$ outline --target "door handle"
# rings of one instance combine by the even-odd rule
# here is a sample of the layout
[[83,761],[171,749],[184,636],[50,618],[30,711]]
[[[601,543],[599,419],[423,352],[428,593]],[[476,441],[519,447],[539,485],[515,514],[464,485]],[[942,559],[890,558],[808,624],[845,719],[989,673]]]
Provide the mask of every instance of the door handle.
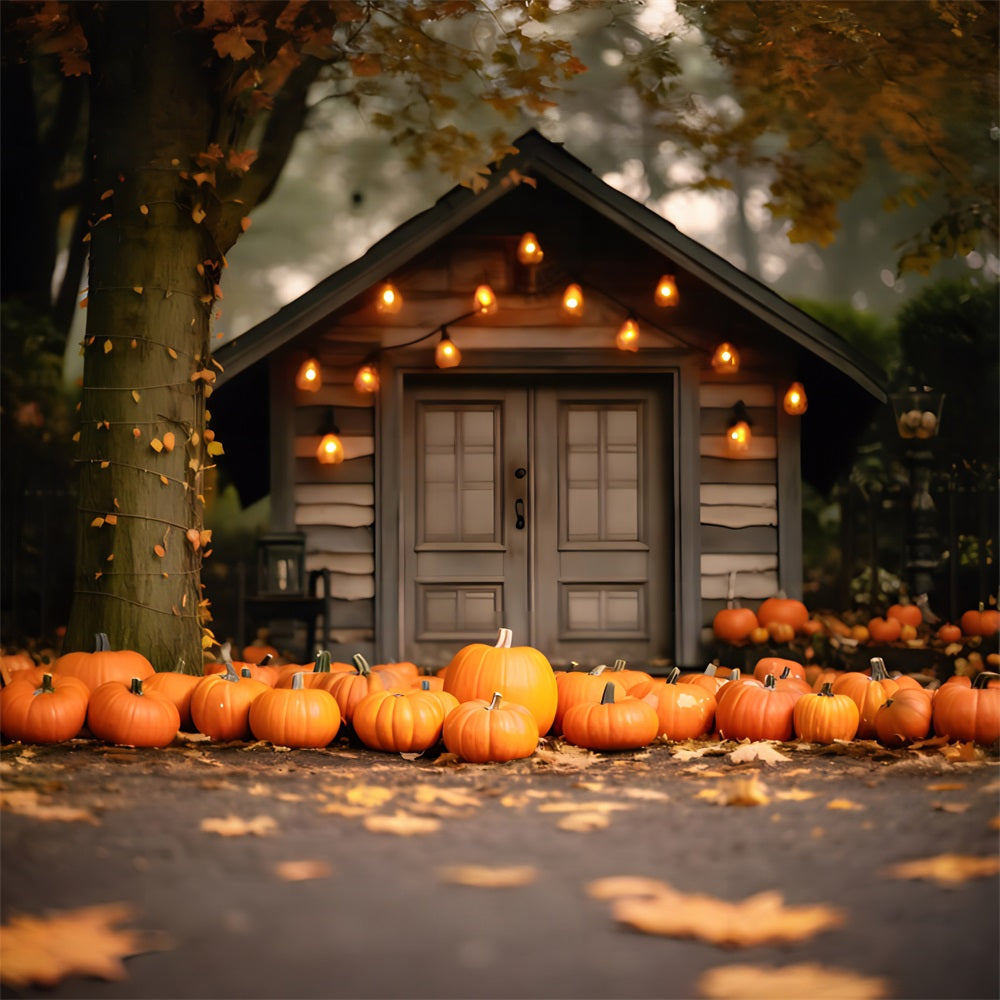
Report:
[[524,501],[522,498],[517,498],[514,505],[515,511],[515,528],[518,530],[523,530],[525,526]]

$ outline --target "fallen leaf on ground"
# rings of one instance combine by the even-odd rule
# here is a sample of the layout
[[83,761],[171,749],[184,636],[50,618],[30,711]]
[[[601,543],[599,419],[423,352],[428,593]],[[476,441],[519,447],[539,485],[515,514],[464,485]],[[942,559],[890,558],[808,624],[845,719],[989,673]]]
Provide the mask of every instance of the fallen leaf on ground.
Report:
[[826,808],[832,810],[855,811],[864,810],[864,806],[850,800],[842,798],[839,798],[828,801]]
[[402,836],[422,835],[436,832],[442,826],[439,820],[433,818],[412,815],[398,810],[394,815],[370,815],[365,818],[364,825],[369,831],[379,833],[389,833]]
[[897,863],[884,871],[890,877],[915,880],[922,879],[931,880],[944,887],[953,887],[974,878],[988,877],[1000,873],[1000,857],[990,856],[974,856],[946,853],[937,856]]
[[772,743],[765,741],[758,741],[743,745],[729,754],[729,759],[734,763],[744,763],[759,760],[765,763],[777,763],[786,762],[791,759],[778,751]]
[[555,746],[540,746],[531,757],[531,761],[537,765],[543,765],[554,770],[572,771],[586,768],[597,762],[599,758],[597,754],[584,748],[577,747],[571,744],[560,743]]
[[496,867],[468,864],[439,867],[437,871],[440,878],[447,882],[468,886],[490,888],[514,887],[529,884],[537,879],[538,871],[534,866],[529,865]]
[[465,807],[478,807],[482,804],[480,798],[461,790],[455,789],[442,788],[428,784],[422,784],[416,786],[413,792],[415,802],[423,804],[440,803],[458,808]]
[[362,806],[353,806],[338,802],[325,804],[319,811],[322,814],[334,814],[352,818],[369,814],[369,809]]
[[679,747],[675,747],[672,751],[672,755],[680,761],[684,762],[699,758],[709,753],[713,749],[710,747],[703,747],[695,749],[690,749]]
[[379,807],[394,797],[395,790],[381,786],[362,784],[351,787],[346,794],[346,799],[350,804],[373,808]]
[[803,789],[794,788],[790,789],[779,790],[775,792],[775,798],[779,800],[788,801],[804,801],[815,797],[816,793]]
[[42,798],[36,789],[17,789],[0,793],[0,807],[8,811],[46,821],[75,822],[84,822],[100,826],[99,820],[88,810],[83,808],[52,804],[50,800]]
[[579,812],[584,811],[588,812],[601,813],[626,810],[630,810],[635,807],[629,804],[609,801],[596,801],[592,802],[576,801],[562,801],[560,802],[548,802],[540,804],[537,808],[539,812]]
[[770,800],[766,787],[755,774],[749,777],[726,780],[717,783],[711,787],[701,790],[696,797],[700,799],[705,799],[721,805],[750,806],[764,805],[769,804]]
[[280,862],[275,865],[275,870],[280,879],[287,881],[303,881],[328,877],[333,873],[330,866],[326,861],[312,859],[314,860],[292,860]]
[[627,797],[639,800],[652,801],[669,801],[670,797],[667,793],[653,789],[637,787],[631,787],[624,790],[623,794]]
[[564,816],[557,823],[558,828],[573,832],[589,832],[593,830],[606,828],[611,824],[608,815],[603,812],[577,811]]
[[954,802],[933,802],[931,805],[934,810],[954,814],[960,814],[966,812],[970,807],[970,803]]
[[777,969],[746,965],[734,965],[707,970],[698,980],[699,995],[707,1000],[800,1000],[806,996],[814,1000],[879,1000],[889,995],[891,987],[887,980],[875,977],[863,977],[847,971],[826,968],[813,964],[800,964]]
[[[749,947],[771,943],[803,940],[825,930],[841,925],[845,919],[843,911],[822,904],[785,906],[782,895],[776,891],[761,892],[736,904],[701,894],[689,894],[677,891],[665,883],[643,880],[649,891],[638,895],[630,890],[615,899],[612,908],[614,919],[644,933],[680,938],[693,938],[724,947]],[[588,892],[605,899],[609,886],[599,881],[588,886]],[[629,888],[626,882],[617,888]]]
[[966,788],[966,782],[938,782],[927,786],[928,790],[937,792],[942,791],[962,790]]
[[170,946],[165,936],[115,927],[133,916],[133,910],[127,903],[118,902],[60,912],[45,918],[22,915],[12,917],[10,923],[0,927],[0,979],[16,989],[35,984],[49,988],[68,976],[89,976],[107,980],[121,980],[127,977],[122,959],[153,950],[163,950]]
[[982,751],[977,749],[976,745],[972,742],[962,743],[960,742],[939,747],[939,752],[952,762],[961,762],[976,761],[982,759],[983,755]]
[[278,826],[272,816],[261,815],[249,820],[245,820],[235,815],[230,815],[223,818],[208,818],[201,820],[200,829],[204,831],[230,837],[250,835],[263,836],[270,834]]

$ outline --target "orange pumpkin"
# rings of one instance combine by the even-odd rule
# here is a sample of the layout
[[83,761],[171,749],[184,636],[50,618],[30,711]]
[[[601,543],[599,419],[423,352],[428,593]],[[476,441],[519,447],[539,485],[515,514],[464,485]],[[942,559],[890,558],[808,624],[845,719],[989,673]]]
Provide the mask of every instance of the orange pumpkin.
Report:
[[774,623],[786,624],[791,626],[794,633],[803,630],[809,618],[809,611],[801,601],[791,598],[775,596],[764,600],[758,608],[757,617],[761,625],[767,627]]
[[505,700],[527,707],[534,717],[540,734],[544,735],[552,726],[558,706],[558,692],[555,674],[549,660],[537,649],[527,646],[512,646],[512,631],[501,627],[496,644],[492,647],[481,643],[470,644],[459,650],[448,665],[443,689],[454,695],[460,703],[475,699],[488,700],[498,691]]
[[776,657],[762,657],[755,665],[753,675],[758,680],[763,681],[768,674],[773,674],[778,678],[787,668],[790,676],[804,680],[806,675],[805,668],[801,663],[786,658]]
[[111,680],[117,680],[127,685],[134,676],[144,681],[155,673],[153,666],[145,656],[133,650],[112,651],[106,633],[97,633],[95,637],[95,652],[69,652],[59,657],[53,666],[53,673],[65,676],[74,676],[84,681],[92,692],[99,686]]
[[937,630],[936,637],[942,642],[948,644],[961,642],[963,634],[962,630],[959,626],[952,623],[944,623]]
[[421,753],[438,742],[446,715],[445,703],[433,692],[417,688],[406,692],[392,691],[374,692],[366,696],[355,706],[352,723],[358,737],[369,749],[398,753]]
[[341,722],[341,714],[335,698],[326,690],[305,687],[301,683],[302,674],[297,674],[290,688],[267,688],[251,702],[248,715],[248,724],[255,739],[270,741],[273,745],[294,748],[321,748],[327,746],[337,735]]
[[868,621],[868,629],[872,640],[877,643],[891,643],[900,640],[902,624],[898,619],[877,616]]
[[818,692],[805,694],[796,701],[793,712],[793,724],[796,734],[807,742],[829,744],[837,740],[853,741],[857,731],[859,720],[859,711],[854,701],[847,695],[835,694],[830,683],[826,681]]
[[[0,690],[0,730],[10,739],[26,743],[41,744],[59,743],[74,738],[83,727],[86,719],[90,691],[79,678],[55,676],[48,671],[37,686],[29,681],[26,676],[18,677]],[[23,676],[28,671],[17,671]]]
[[799,697],[796,693],[777,689],[775,675],[768,675],[763,682],[750,678],[744,678],[723,688],[716,708],[716,728],[723,739],[760,741],[765,740],[788,741],[792,736],[794,707]]
[[951,740],[991,745],[1000,740],[1000,688],[991,686],[992,681],[998,679],[998,675],[991,672],[980,672],[970,685],[944,683],[937,691],[933,698],[932,721],[934,732]]
[[630,692],[632,696],[653,702],[659,723],[659,735],[668,740],[677,741],[702,737],[711,730],[716,708],[716,697],[698,685],[677,683],[681,671],[674,666],[665,680],[655,679],[635,686]]
[[1000,632],[1000,611],[986,608],[981,601],[977,610],[969,610],[963,613],[960,620],[962,631],[965,635],[991,637]]
[[475,699],[464,701],[449,713],[442,728],[442,737],[448,751],[472,763],[502,762],[529,757],[537,750],[539,731],[535,716],[528,708],[515,702],[504,700],[500,692],[494,692],[491,700]]
[[715,614],[712,624],[714,636],[722,641],[735,645],[745,642],[751,633],[759,624],[756,614],[749,608],[733,606],[721,609]]
[[374,672],[361,654],[355,654],[355,669],[350,672],[335,672],[330,674],[331,680],[326,688],[334,697],[339,707],[342,718],[345,723],[351,723],[355,707],[368,694],[388,689],[382,674]]
[[87,711],[87,725],[96,738],[112,744],[142,747],[166,747],[176,738],[180,723],[179,711],[171,700],[159,692],[145,690],[142,679],[133,676],[128,684],[114,679],[101,684],[91,693]]
[[919,607],[914,604],[909,604],[897,603],[890,606],[886,613],[886,618],[893,618],[899,621],[901,625],[910,625],[917,629],[923,622],[923,616]]
[[566,740],[573,745],[599,751],[611,751],[637,749],[647,745],[656,738],[660,725],[657,711],[645,700],[625,694],[620,686],[610,681],[605,683],[601,698],[596,702],[581,702],[570,708],[563,719],[563,728]]
[[557,708],[550,731],[557,735],[563,733],[563,720],[568,710],[578,704],[596,704],[600,702],[604,693],[607,683],[613,683],[617,689],[616,697],[620,699],[628,693],[625,687],[613,679],[613,674],[607,671],[606,665],[601,665],[590,671],[563,671],[556,674],[557,696]]
[[626,659],[618,658],[605,673],[606,679],[614,681],[624,687],[627,693],[635,684],[652,679],[651,675],[645,671],[634,669],[628,669]]
[[870,674],[857,671],[846,672],[831,686],[835,694],[845,694],[852,698],[859,709],[860,717],[857,736],[862,739],[870,739],[875,736],[875,717],[878,709],[888,701],[898,689],[898,684],[889,677],[883,660],[879,657],[872,657]]
[[879,743],[885,746],[895,748],[927,738],[931,730],[933,702],[930,693],[921,688],[901,688],[882,706],[878,710],[875,717],[875,736]]
[[207,675],[200,680],[193,690],[190,705],[192,721],[198,731],[216,741],[245,740],[250,736],[249,713],[251,702],[262,693],[272,689],[264,683],[251,678],[242,678],[234,671],[231,662],[226,664],[225,673]]

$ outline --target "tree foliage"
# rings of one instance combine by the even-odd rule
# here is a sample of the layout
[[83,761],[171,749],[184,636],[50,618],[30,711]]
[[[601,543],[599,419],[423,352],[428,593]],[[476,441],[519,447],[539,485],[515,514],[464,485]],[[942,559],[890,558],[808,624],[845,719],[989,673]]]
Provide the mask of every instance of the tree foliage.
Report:
[[941,260],[973,251],[997,251],[997,47],[999,5],[971,0],[955,3],[921,0],[904,3],[777,0],[717,0],[711,3],[680,0],[678,12],[701,31],[716,59],[728,69],[731,99],[713,102],[698,94],[680,94],[670,84],[672,38],[651,46],[633,76],[666,134],[682,134],[703,155],[707,184],[725,184],[727,164],[766,167],[771,174],[769,209],[775,216],[789,220],[789,240],[829,245],[839,228],[837,210],[862,184],[876,162],[888,163],[895,181],[882,200],[886,212],[930,205],[934,221],[916,231],[901,250],[898,268],[926,274]]

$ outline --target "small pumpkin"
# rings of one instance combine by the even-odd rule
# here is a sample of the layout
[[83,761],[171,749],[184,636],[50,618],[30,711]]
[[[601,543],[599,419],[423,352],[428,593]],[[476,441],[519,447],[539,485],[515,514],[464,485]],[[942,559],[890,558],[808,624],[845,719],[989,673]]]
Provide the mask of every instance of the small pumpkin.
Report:
[[273,686],[279,688],[291,688],[295,677],[301,673],[301,686],[319,688],[330,691],[338,677],[357,672],[355,668],[345,663],[333,663],[331,653],[327,650],[320,650],[317,654],[311,669],[301,666],[290,672],[283,672],[275,682]]
[[760,624],[754,611],[749,608],[732,605],[718,611],[713,618],[712,625],[712,631],[716,638],[724,642],[734,645],[738,645],[747,641],[752,631]]
[[629,693],[635,697],[653,702],[658,719],[659,727],[658,735],[668,740],[675,741],[700,738],[710,731],[716,710],[716,697],[701,686],[677,683],[681,672],[675,666],[665,679],[656,679],[634,686]]
[[180,717],[177,708],[167,696],[154,690],[147,691],[141,678],[133,677],[128,684],[113,679],[100,685],[91,693],[87,713],[87,725],[96,738],[112,744],[140,747],[166,747],[173,741],[179,729]]
[[719,672],[718,664],[711,662],[706,665],[704,671],[682,674],[678,679],[678,684],[691,684],[701,687],[715,697],[720,688],[728,682],[728,677]]
[[651,680],[652,676],[648,672],[632,668],[628,668],[626,659],[616,658],[612,666],[605,671],[606,678],[620,684],[627,692],[635,685],[641,682]]
[[789,644],[794,640],[796,632],[795,628],[791,623],[779,621],[772,621],[766,627],[770,638],[777,644]]
[[893,618],[899,621],[901,625],[909,625],[916,629],[923,624],[923,615],[918,605],[910,603],[897,603],[890,606],[886,612],[886,618]]
[[302,682],[304,673],[296,674],[290,688],[268,688],[251,702],[248,715],[249,729],[256,739],[265,740],[275,745],[293,748],[321,748],[327,746],[336,736],[341,726],[341,713],[335,697],[324,689],[305,687]]
[[900,638],[903,624],[897,619],[877,616],[870,619],[867,626],[871,640],[876,643],[883,644],[897,642]]
[[998,679],[1000,675],[983,670],[974,678],[969,686],[959,683],[945,683],[936,692],[933,699],[932,720],[934,732],[951,740],[991,745],[1000,740],[1000,687],[991,686],[991,682]]
[[875,737],[879,743],[887,747],[896,748],[927,738],[931,732],[933,701],[930,693],[921,688],[900,688],[875,714]]
[[779,677],[786,669],[791,676],[805,680],[806,673],[804,665],[794,660],[780,657],[761,657],[754,666],[753,676],[762,682],[769,673]]
[[620,686],[608,680],[605,684],[600,700],[596,702],[580,702],[570,708],[563,717],[563,732],[566,740],[571,744],[593,750],[612,751],[636,749],[646,746],[657,737],[660,723],[657,711],[645,700],[625,694]]
[[960,626],[952,623],[946,622],[939,627],[936,633],[937,639],[946,644],[958,643],[962,641],[963,634]]
[[618,690],[618,697],[624,697],[627,693],[626,687],[611,679],[612,675],[607,669],[606,665],[601,664],[590,671],[564,671],[556,673],[557,695],[557,708],[550,731],[557,735],[563,733],[563,720],[568,710],[579,704],[598,704],[601,700],[607,683],[614,683]]
[[197,730],[213,740],[221,742],[246,739],[250,736],[249,711],[252,701],[266,691],[273,689],[263,682],[250,678],[242,678],[235,671],[230,660],[224,673],[207,675],[200,680],[192,692],[190,707],[192,721]]
[[0,653],[0,683],[7,684],[19,673],[36,667],[36,663],[30,654],[25,650]]
[[801,631],[810,617],[809,612],[804,603],[799,600],[782,596],[776,596],[765,599],[759,606],[755,615],[762,626],[767,627],[773,623],[780,623],[790,625],[794,632]]
[[157,672],[145,680],[145,690],[156,691],[168,697],[177,707],[180,719],[179,730],[188,731],[193,727],[190,710],[191,699],[195,688],[202,678],[202,675],[194,674],[186,665],[182,659],[173,670]]
[[85,724],[90,691],[82,681],[74,677],[61,677],[48,672],[43,675],[41,683],[37,686],[24,678],[15,679],[6,685],[0,693],[0,729],[9,739],[31,744],[51,744],[63,742],[76,736]]
[[[359,739],[370,749],[398,753],[420,753],[435,745],[440,739],[446,713],[445,702],[430,690],[412,689],[406,692],[392,691],[378,691],[367,695],[359,701],[354,710],[352,724]],[[457,702],[449,695],[454,703],[451,707],[457,707]]]
[[512,630],[501,627],[494,647],[476,642],[459,650],[448,665],[443,689],[454,694],[460,703],[475,699],[487,700],[498,690],[504,699],[527,707],[534,717],[540,734],[544,735],[551,728],[557,710],[558,693],[555,675],[550,662],[542,652],[530,646],[512,646]]
[[793,727],[799,738],[811,743],[829,744],[837,740],[852,741],[856,735],[860,716],[857,706],[849,696],[834,694],[831,682],[825,682],[819,692],[805,694],[796,701],[793,712]]
[[387,686],[381,674],[373,671],[365,657],[359,653],[354,655],[354,670],[347,672],[331,673],[332,679],[326,688],[337,701],[343,722],[351,724],[355,707],[367,695],[373,692],[387,690]]
[[472,699],[462,702],[446,717],[442,731],[442,737],[448,751],[472,763],[503,762],[530,757],[538,747],[539,731],[535,716],[528,708],[513,701],[506,701],[498,690],[490,700]]
[[76,676],[84,682],[92,692],[100,685],[111,680],[117,680],[127,685],[134,676],[144,681],[155,672],[149,660],[139,652],[131,650],[111,650],[107,633],[96,633],[95,638],[95,648],[93,652],[82,651],[65,653],[56,660],[53,667],[53,672],[60,675]]
[[799,697],[794,693],[777,689],[775,676],[769,673],[763,682],[750,678],[744,678],[725,687],[725,693],[718,701],[716,709],[716,727],[723,739],[759,741],[763,740],[786,741],[791,739],[794,730],[793,721],[794,706]]
[[1000,611],[986,608],[984,603],[980,602],[978,608],[965,611],[960,618],[960,624],[963,633],[968,636],[976,636],[991,637],[1000,632]]

